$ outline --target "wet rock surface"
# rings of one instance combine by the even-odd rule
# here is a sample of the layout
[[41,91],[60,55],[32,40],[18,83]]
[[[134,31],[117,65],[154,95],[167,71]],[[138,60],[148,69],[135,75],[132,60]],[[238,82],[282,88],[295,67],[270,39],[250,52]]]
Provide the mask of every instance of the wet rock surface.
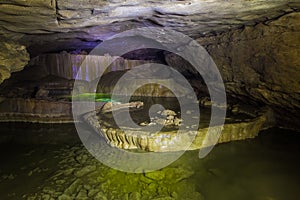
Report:
[[[70,97],[73,87],[74,80],[68,80],[60,77],[52,76],[44,76],[35,80],[28,81],[25,76],[24,80],[18,80],[18,74],[17,78],[8,80],[2,85],[0,94],[1,98],[0,107],[0,121],[5,122],[13,121],[18,122],[29,122],[52,123],[68,123],[73,122],[72,111],[72,106],[70,101]],[[88,86],[85,82],[81,82],[82,88],[87,88]],[[26,75],[26,69],[24,74]]]
[[73,123],[63,124],[55,123],[57,124],[51,124],[29,123],[19,123],[17,122],[13,123],[9,122],[7,123],[1,122],[0,144],[5,146],[5,144],[13,143],[21,146],[29,144],[36,145],[53,145],[68,144],[70,145],[78,143],[78,137],[76,133],[76,129]]
[[[196,191],[192,184],[184,181],[194,174],[192,169],[181,166],[175,166],[154,172],[139,174],[124,173],[107,167],[103,165],[92,157],[83,146],[79,145],[57,150],[57,155],[54,159],[58,161],[58,170],[48,178],[40,188],[37,194],[27,194],[22,197],[25,199],[97,199],[102,200],[106,199],[117,200],[129,199],[144,200],[155,199],[159,200],[168,199],[192,199],[197,200],[203,196]],[[42,172],[34,171],[32,175],[36,175]],[[184,188],[189,189],[188,194]],[[186,187],[182,188],[183,184]]]
[[[118,82],[122,76],[126,74],[130,76],[130,71],[125,70],[121,71],[116,71],[110,72],[102,76],[100,80],[97,85],[97,92],[104,93],[112,94],[114,90],[119,91],[118,95],[130,96],[145,97],[175,97],[175,91],[176,93],[178,97],[182,97],[186,95],[187,90],[180,81],[173,78],[171,72],[157,71],[156,74],[152,71],[145,68],[143,70],[144,75],[141,73],[132,75],[132,79],[126,79],[126,85],[122,85]],[[175,90],[173,91],[166,87],[172,85]],[[131,88],[137,88],[132,95],[131,93]],[[161,77],[158,77],[157,74],[161,74]],[[152,73],[153,77],[149,77]],[[132,87],[128,87],[129,84]]]
[[[112,113],[104,113],[99,110],[90,112],[84,115],[83,118],[86,122],[112,146],[124,149],[138,149],[148,151],[160,152],[185,150],[187,148],[191,150],[194,149],[199,149],[213,145],[209,142],[207,143],[206,137],[210,134],[215,134],[220,130],[222,130],[222,134],[218,141],[220,143],[256,137],[261,130],[274,126],[273,112],[266,108],[259,110],[243,109],[241,105],[239,108],[233,106],[226,119],[224,126],[219,125],[215,125],[209,128],[213,132],[208,132],[210,117],[210,113],[203,114],[199,124],[190,124],[180,119],[180,115],[175,117],[178,113],[169,109],[163,110],[158,112],[157,116],[144,121],[147,118],[145,110],[133,110],[129,111],[134,122],[141,126],[134,127],[136,126],[130,127],[131,122],[129,122],[126,115],[121,111],[115,114],[121,116],[116,120],[124,120],[122,121],[115,121],[115,119],[112,115]],[[193,111],[187,111],[188,114],[192,116]],[[178,129],[183,126],[185,129]],[[159,126],[158,130],[154,129]],[[189,146],[185,146],[188,144],[192,144]]]
[[140,123],[140,125],[145,126],[154,125],[159,124],[167,127],[170,126],[180,126],[182,121],[183,120],[175,116],[177,115],[175,111],[167,109],[165,109],[165,110],[157,112],[158,116],[157,116],[150,118],[150,122],[144,122]]
[[134,67],[135,67],[151,61],[129,59],[125,59],[121,57],[111,56],[107,54],[105,55],[87,55],[86,56],[87,52],[84,53],[76,51],[74,52],[68,52],[64,51],[59,53],[54,53],[41,55],[34,58],[30,60],[28,68],[39,68],[39,70],[43,70],[43,75],[51,75],[56,76],[70,80],[75,79],[80,80],[91,81],[100,77],[100,75],[105,74],[112,71],[120,71],[132,69]]
[[[300,162],[295,158],[299,157],[299,134],[284,130],[272,129],[261,133],[256,140],[233,142],[226,145],[217,145],[207,157],[202,159],[198,159],[198,151],[188,151],[178,160],[169,166],[155,172],[135,174],[117,171],[102,164],[89,154],[82,144],[76,143],[70,144],[68,139],[56,146],[44,144],[29,145],[31,141],[23,146],[13,143],[1,144],[0,158],[6,162],[0,162],[0,197],[4,200],[26,199],[30,200],[49,199],[89,199],[125,200],[138,199],[142,200],[157,199],[194,200],[204,199],[211,200],[228,198],[233,199],[267,199],[271,197],[275,199],[292,199],[299,194],[298,183]],[[59,135],[66,133],[71,134],[77,134],[64,128],[67,125],[60,125],[52,132]],[[31,128],[26,125],[20,128],[19,132],[25,129],[29,132],[36,129],[35,124]],[[34,140],[33,136],[27,139]],[[1,135],[4,129],[0,129]],[[11,134],[16,132],[10,130]],[[107,156],[111,155],[107,151]]]
[[63,101],[59,102],[60,101],[38,100],[34,99],[12,98],[7,98],[0,103],[0,122],[28,122],[51,123],[71,123],[74,121],[72,115],[72,106],[70,102]]

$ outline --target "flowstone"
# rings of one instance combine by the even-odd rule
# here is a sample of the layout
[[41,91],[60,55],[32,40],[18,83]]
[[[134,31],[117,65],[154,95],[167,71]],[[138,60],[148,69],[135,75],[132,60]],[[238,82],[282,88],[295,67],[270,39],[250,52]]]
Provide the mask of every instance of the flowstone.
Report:
[[[139,127],[119,127],[119,126],[114,119],[112,112],[103,112],[104,105],[100,110],[89,112],[83,116],[84,120],[97,132],[104,137],[108,144],[114,147],[125,149],[136,149],[155,152],[165,152],[186,150],[185,144],[189,143],[193,141],[188,149],[191,150],[204,148],[210,146],[210,143],[206,143],[205,141],[207,134],[211,134],[220,129],[224,130],[223,131],[217,142],[221,143],[238,140],[242,140],[256,137],[261,130],[268,128],[273,125],[272,120],[273,115],[271,110],[267,108],[255,109],[244,106],[229,106],[228,114],[224,125],[217,125],[209,127],[210,113],[205,110],[199,124],[188,125],[180,119],[180,113],[169,109],[162,110],[157,112],[158,115],[145,121],[147,111],[138,109],[129,110],[130,114],[133,118],[133,121],[140,125]],[[119,116],[122,121],[124,125],[128,119],[121,108],[120,110],[114,113]],[[158,132],[151,132],[151,126],[156,126],[161,125],[164,127]],[[196,133],[190,129],[194,126],[199,127]],[[193,111],[188,110],[186,114],[193,115]],[[134,105],[137,103],[132,102],[123,106]],[[185,130],[179,130],[179,126],[185,126]],[[148,126],[150,131],[146,131],[149,129],[141,129]],[[210,128],[211,133],[207,132]],[[122,108],[119,104],[118,106]],[[199,116],[191,116],[195,117]]]

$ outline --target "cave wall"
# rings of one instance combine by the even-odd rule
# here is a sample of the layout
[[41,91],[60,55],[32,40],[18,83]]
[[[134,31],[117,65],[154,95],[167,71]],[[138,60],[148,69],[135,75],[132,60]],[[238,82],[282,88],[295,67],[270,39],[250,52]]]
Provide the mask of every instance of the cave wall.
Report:
[[[299,12],[300,4],[299,0],[273,0],[269,1],[259,0],[248,1],[244,0],[221,1],[190,1],[186,0],[180,1],[144,1],[140,0],[132,1],[89,1],[79,0],[75,1],[51,0],[6,0],[0,2],[0,83],[9,77],[10,73],[21,70],[28,63],[29,57],[26,47],[32,57],[48,52],[61,50],[66,47],[79,48],[91,48],[102,41],[115,34],[132,28],[150,26],[171,28],[191,36],[206,48],[219,68],[223,78],[228,96],[241,101],[252,102],[269,105],[277,112],[279,121],[283,121],[286,126],[299,127],[300,89],[299,77],[300,71],[299,48],[300,16]],[[185,71],[188,67],[182,60],[166,56],[166,62]],[[49,60],[44,62],[53,62]]]
[[247,102],[258,102],[262,104],[268,105],[275,110],[278,126],[290,128],[300,129],[300,113],[300,38],[300,12],[285,15],[269,23],[260,23],[254,26],[247,26],[242,29],[230,31],[213,37],[199,38],[198,42],[205,46],[217,65],[222,75],[228,96]]
[[29,55],[26,50],[26,47],[15,42],[9,41],[1,41],[0,39],[0,84],[6,79],[10,77],[12,72],[16,72],[22,70],[29,60]]
[[[222,76],[225,86],[228,98],[235,99],[248,103],[258,103],[271,106],[276,112],[279,126],[299,129],[300,92],[300,15],[299,11],[279,17],[278,19],[265,23],[259,23],[254,26],[248,26],[212,36],[198,38],[197,41],[206,48],[216,64]],[[166,61],[172,66],[179,68],[183,66],[189,74],[195,73],[190,65],[179,57],[170,55],[166,55]]]
[[198,39],[199,43],[205,46],[219,68],[226,86],[227,93],[237,98],[244,97],[250,97],[254,100],[262,102],[269,105],[296,109],[300,109],[300,81],[299,77],[300,69],[300,13],[291,13],[267,24],[261,23],[254,26],[247,26],[242,29],[230,31],[213,37],[203,38]]

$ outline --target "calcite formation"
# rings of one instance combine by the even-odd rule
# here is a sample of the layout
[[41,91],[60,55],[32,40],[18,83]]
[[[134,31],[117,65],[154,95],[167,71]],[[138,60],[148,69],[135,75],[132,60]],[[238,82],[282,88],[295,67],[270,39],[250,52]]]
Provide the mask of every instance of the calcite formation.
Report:
[[104,105],[101,110],[102,113],[106,113],[115,111],[125,109],[125,108],[132,109],[132,108],[134,109],[138,109],[144,105],[143,102],[137,101],[139,102],[133,102],[121,104],[122,103],[117,103],[109,102],[105,104]]
[[[249,115],[247,119],[235,121],[234,119],[228,120],[223,126],[203,127],[199,128],[196,132],[192,130],[190,132],[188,129],[181,131],[177,129],[155,132],[148,131],[137,129],[126,128],[126,130],[116,126],[112,123],[108,122],[101,114],[101,108],[100,110],[91,112],[84,115],[85,121],[97,132],[102,135],[111,146],[123,149],[137,149],[156,152],[177,151],[186,150],[186,144],[193,141],[188,149],[191,150],[203,148],[210,146],[210,143],[205,143],[205,137],[207,136],[209,127],[211,130],[211,134],[217,133],[217,131],[222,130],[222,134],[218,141],[220,143],[256,137],[261,130],[269,127],[272,116],[271,112],[267,109],[263,109],[257,112],[252,112],[255,117]],[[142,124],[145,126],[151,124]]]
[[144,122],[143,122],[139,125],[146,126],[159,124],[165,126],[180,126],[182,121],[183,120],[175,116],[177,115],[175,111],[167,109],[166,110],[160,111],[158,111],[158,114],[161,116],[157,116],[149,119],[151,120],[150,123]]
[[29,67],[39,67],[40,71],[42,68],[44,75],[51,75],[60,77],[71,80],[72,79],[91,81],[100,77],[100,75],[108,73],[114,71],[122,71],[131,69],[142,64],[147,63],[147,61],[141,60],[133,60],[125,59],[121,57],[112,56],[108,55],[95,55],[75,54],[64,52],[56,53],[44,54],[31,59],[29,63]]

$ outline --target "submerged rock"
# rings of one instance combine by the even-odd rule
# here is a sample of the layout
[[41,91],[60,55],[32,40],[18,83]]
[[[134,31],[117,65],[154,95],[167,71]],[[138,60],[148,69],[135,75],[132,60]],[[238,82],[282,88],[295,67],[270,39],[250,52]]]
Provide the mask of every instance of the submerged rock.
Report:
[[150,122],[148,124],[147,120],[146,122],[142,122],[138,125],[145,126],[151,126],[158,125],[156,124],[162,125],[166,127],[176,126],[180,126],[182,121],[183,120],[174,116],[178,115],[172,110],[166,109],[167,110],[159,111],[158,112],[159,115],[154,117],[155,118],[150,118]]
[[106,113],[119,110],[126,108],[132,108],[137,109],[141,108],[144,104],[144,103],[140,101],[136,101],[136,102],[125,103],[123,104],[115,102],[109,102],[105,103],[101,109],[102,114],[103,113]]

